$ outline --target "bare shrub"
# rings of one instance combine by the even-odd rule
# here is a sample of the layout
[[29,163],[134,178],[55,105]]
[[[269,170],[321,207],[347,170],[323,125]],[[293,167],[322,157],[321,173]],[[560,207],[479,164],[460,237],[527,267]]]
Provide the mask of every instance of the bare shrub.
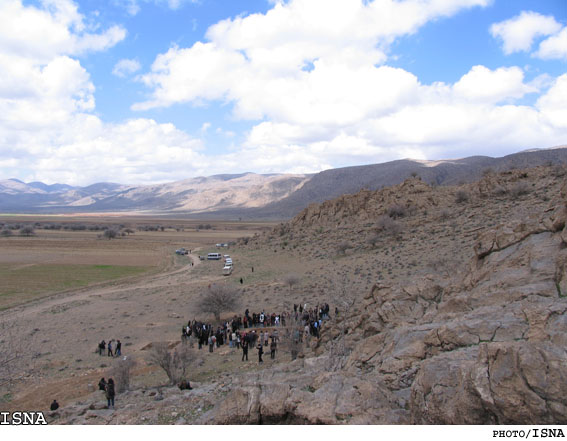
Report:
[[103,234],[103,237],[108,239],[109,240],[116,238],[118,236],[118,232],[114,229],[106,229]]
[[35,232],[32,226],[26,226],[20,229],[20,236],[31,236],[35,235]]
[[299,320],[295,320],[295,316],[291,315],[286,319],[285,326],[282,326],[278,344],[278,350],[282,352],[289,353],[292,361],[296,359],[302,351],[303,347],[303,328]]
[[400,224],[394,221],[391,217],[387,216],[381,216],[377,221],[376,226],[378,231],[392,236],[398,236],[401,232],[401,228]]
[[199,311],[206,314],[210,313],[214,314],[216,320],[220,320],[220,313],[227,311],[235,311],[240,303],[239,294],[239,290],[231,286],[223,284],[212,284],[199,300],[196,306]]
[[374,248],[379,241],[380,240],[380,236],[377,234],[373,234],[368,238],[366,239],[366,243],[367,243],[372,247]]
[[164,370],[171,384],[174,385],[186,379],[186,375],[191,365],[196,358],[192,349],[186,345],[182,345],[174,350],[170,351],[166,342],[161,342],[153,345],[150,355],[150,361]]
[[442,209],[439,215],[440,220],[445,220],[449,219],[450,215],[451,214],[449,210],[445,208],[446,209]]
[[347,250],[352,248],[352,245],[348,242],[346,241],[344,241],[337,244],[337,252],[342,255],[345,255],[346,251]]
[[16,321],[2,321],[0,324],[0,392],[8,391],[20,380],[24,378],[32,372],[34,368],[34,361],[37,355],[34,334],[36,333],[26,334],[22,325]]
[[455,197],[455,202],[459,204],[468,202],[470,199],[470,195],[467,191],[463,190],[458,190]]
[[298,284],[301,280],[300,276],[296,274],[289,274],[285,276],[284,275],[283,281],[285,284],[289,286],[290,293],[291,293],[293,286]]
[[396,219],[400,218],[405,217],[408,213],[407,209],[403,205],[397,204],[393,204],[388,208],[387,213],[390,218]]
[[528,184],[525,182],[519,182],[510,189],[510,196],[514,199],[516,199],[521,196],[524,195],[528,194],[530,189],[529,188]]
[[555,177],[562,177],[566,175],[567,173],[567,169],[565,165],[563,164],[559,164],[552,167],[551,174]]
[[111,376],[114,378],[116,386],[116,392],[120,393],[129,390],[132,371],[136,364],[134,360],[129,356],[123,356],[117,360],[113,368]]

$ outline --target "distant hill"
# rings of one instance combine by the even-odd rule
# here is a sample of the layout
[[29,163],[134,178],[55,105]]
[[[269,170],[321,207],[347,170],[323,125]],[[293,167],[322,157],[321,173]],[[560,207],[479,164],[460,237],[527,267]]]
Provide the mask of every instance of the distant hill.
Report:
[[353,194],[364,188],[374,190],[399,184],[413,174],[419,175],[422,180],[430,184],[443,185],[452,185],[477,181],[487,169],[501,171],[510,169],[531,167],[548,163],[567,163],[567,145],[558,148],[520,152],[499,158],[483,156],[474,156],[462,159],[434,161],[400,160],[379,164],[349,167],[326,170],[315,175],[298,190],[282,200],[266,205],[250,214],[260,217],[286,219],[294,216],[309,204],[322,202],[344,194]]
[[424,182],[437,185],[451,185],[476,181],[488,168],[497,171],[548,164],[567,163],[567,145],[549,149],[524,151],[499,158],[476,156],[453,160],[425,161],[407,159],[377,164],[330,169],[313,175],[267,174],[244,173],[240,174],[223,174],[207,177],[197,177],[170,183],[145,186],[136,186],[111,183],[96,183],[86,187],[74,187],[64,184],[49,185],[39,182],[25,183],[16,179],[0,180],[0,212],[53,213],[84,212],[136,211],[158,214],[207,218],[289,219],[311,203],[319,203],[344,194],[353,194],[364,188],[372,190],[399,184],[412,175],[419,175]]

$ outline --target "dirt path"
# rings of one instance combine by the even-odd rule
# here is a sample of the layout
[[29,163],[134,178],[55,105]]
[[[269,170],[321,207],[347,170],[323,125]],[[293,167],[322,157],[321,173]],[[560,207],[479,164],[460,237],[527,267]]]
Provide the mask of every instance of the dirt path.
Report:
[[102,297],[111,294],[141,289],[154,288],[163,288],[180,282],[179,279],[184,278],[197,266],[201,264],[200,259],[196,255],[186,255],[192,262],[180,268],[171,271],[143,276],[135,281],[125,280],[112,282],[110,287],[107,282],[100,286],[94,286],[81,288],[73,291],[56,294],[15,307],[0,313],[0,318],[5,319],[9,319],[13,318],[24,319],[39,312],[67,303],[85,300],[91,297]]

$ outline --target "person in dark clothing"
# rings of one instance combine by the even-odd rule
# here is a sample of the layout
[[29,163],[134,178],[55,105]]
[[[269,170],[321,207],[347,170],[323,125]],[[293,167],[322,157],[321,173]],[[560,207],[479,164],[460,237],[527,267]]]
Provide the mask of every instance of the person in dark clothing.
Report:
[[271,359],[275,359],[276,348],[277,346],[275,339],[272,339],[270,346],[270,353]]
[[243,278],[240,278],[240,284],[243,284]]
[[98,384],[99,390],[105,391],[106,389],[106,384],[107,384],[105,379],[103,378],[102,377]]
[[114,380],[110,377],[106,386],[106,390],[107,406],[109,409],[112,404],[113,409],[114,408],[115,388]]
[[107,346],[108,350],[108,356],[113,356],[112,344],[112,340],[110,341],[109,341]]
[[263,363],[262,357],[263,353],[263,348],[262,344],[260,344],[257,346],[258,352],[259,363]]
[[248,342],[246,338],[244,339],[243,339],[241,344],[243,352],[242,359],[243,362],[246,357],[246,361],[248,361]]
[[102,356],[105,350],[106,346],[106,344],[104,340],[99,343],[99,355],[101,355]]
[[59,407],[59,403],[54,399],[50,406],[50,410],[53,411],[57,410]]
[[119,340],[117,340],[115,354],[115,356],[120,356],[121,354],[121,341]]

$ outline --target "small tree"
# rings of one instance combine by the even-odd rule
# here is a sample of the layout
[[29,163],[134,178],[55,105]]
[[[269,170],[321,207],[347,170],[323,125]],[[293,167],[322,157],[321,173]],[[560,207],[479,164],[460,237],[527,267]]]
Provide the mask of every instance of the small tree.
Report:
[[293,286],[298,284],[299,283],[301,279],[300,278],[297,274],[287,274],[283,279],[284,283],[289,286],[290,293],[291,293]]
[[165,372],[171,384],[174,385],[186,379],[186,375],[189,368],[195,359],[194,353],[192,349],[186,345],[182,345],[174,350],[170,351],[166,342],[155,343],[150,354],[150,361],[162,368]]
[[199,300],[196,306],[199,311],[203,313],[210,313],[214,314],[216,320],[220,320],[220,313],[227,311],[235,311],[238,307],[240,303],[239,294],[239,290],[234,287],[228,285],[212,284]]
[[117,360],[113,368],[112,373],[113,378],[114,378],[117,390],[116,391],[120,393],[124,391],[129,390],[130,384],[131,374],[134,367],[136,363],[130,356],[124,356]]
[[103,236],[109,240],[110,240],[117,237],[118,234],[116,230],[112,229],[108,229],[104,231]]
[[31,236],[35,235],[35,233],[33,227],[29,226],[26,226],[20,229],[20,235],[23,236]]

